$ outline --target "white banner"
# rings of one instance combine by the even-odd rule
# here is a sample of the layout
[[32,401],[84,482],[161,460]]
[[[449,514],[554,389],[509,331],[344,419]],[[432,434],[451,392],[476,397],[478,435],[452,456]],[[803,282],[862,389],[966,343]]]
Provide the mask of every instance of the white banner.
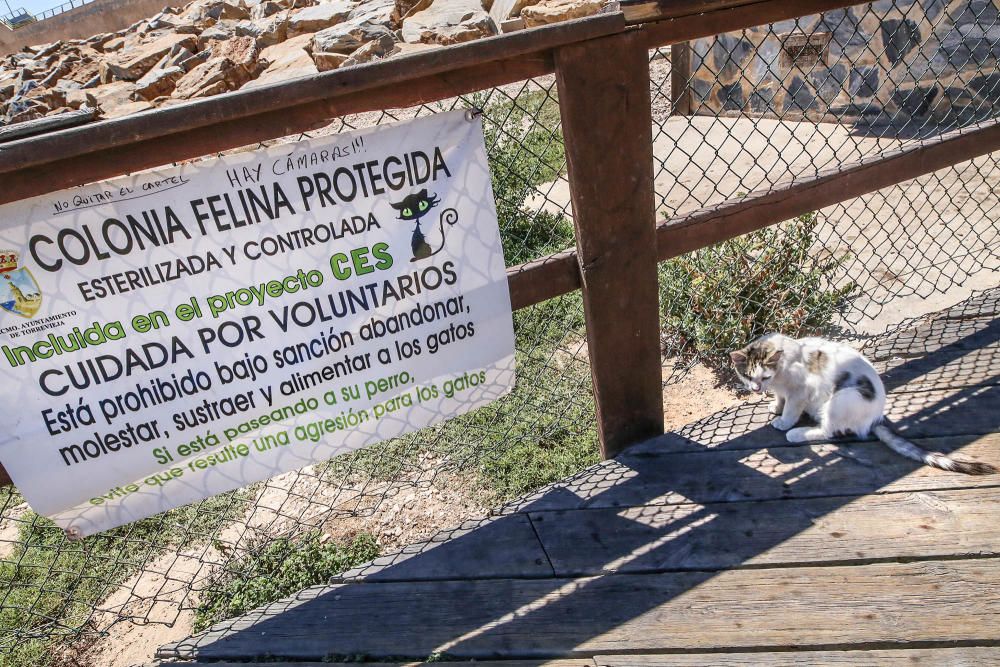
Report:
[[490,403],[513,388],[514,348],[510,302],[480,119],[457,112],[159,170],[0,206],[0,338],[2,346],[0,396],[6,428],[0,439],[0,459],[33,509],[75,534],[88,535],[436,423]]

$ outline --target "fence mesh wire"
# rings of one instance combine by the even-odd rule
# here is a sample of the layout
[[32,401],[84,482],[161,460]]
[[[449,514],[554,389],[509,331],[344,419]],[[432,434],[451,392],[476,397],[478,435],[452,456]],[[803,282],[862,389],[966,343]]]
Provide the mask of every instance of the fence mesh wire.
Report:
[[[515,313],[519,389],[495,405],[454,421],[77,542],[31,511],[14,489],[0,492],[0,664],[120,664],[125,648],[160,643],[290,593],[365,560],[430,536],[598,460],[581,300],[574,293]],[[891,150],[994,117],[998,84],[996,8],[976,0],[945,4],[882,2],[694,42],[685,90],[671,91],[670,49],[650,53],[657,213],[664,219]],[[994,285],[998,260],[997,161],[987,155],[665,263],[660,268],[664,381],[668,404],[697,368],[725,383],[724,354],[765,329],[857,339],[882,332],[915,314],[960,301],[972,288]],[[309,134],[275,140],[272,144],[401,120],[467,105],[482,109],[507,264],[511,266],[573,245],[572,217],[554,78],[544,77],[432,105],[347,116]],[[789,62],[785,42],[825,45],[827,56],[809,64]],[[673,99],[690,99],[689,114],[674,113]],[[166,634],[145,631],[154,627],[174,628]]]

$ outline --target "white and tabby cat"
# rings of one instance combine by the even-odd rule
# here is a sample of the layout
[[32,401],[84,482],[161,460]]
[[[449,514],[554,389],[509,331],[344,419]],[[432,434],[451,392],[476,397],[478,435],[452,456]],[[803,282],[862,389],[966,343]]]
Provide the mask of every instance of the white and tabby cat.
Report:
[[[789,442],[801,442],[851,436],[866,438],[870,432],[896,452],[906,457],[940,469],[975,475],[996,473],[997,469],[986,463],[960,461],[940,453],[927,451],[895,433],[887,424],[884,415],[886,396],[883,384],[877,372],[867,359],[851,347],[821,338],[795,339],[771,332],[730,355],[736,371],[748,388],[758,393],[768,392],[775,396],[770,410],[777,416],[771,423],[774,427],[785,432]],[[793,428],[803,414],[808,414],[818,422],[818,426]]]

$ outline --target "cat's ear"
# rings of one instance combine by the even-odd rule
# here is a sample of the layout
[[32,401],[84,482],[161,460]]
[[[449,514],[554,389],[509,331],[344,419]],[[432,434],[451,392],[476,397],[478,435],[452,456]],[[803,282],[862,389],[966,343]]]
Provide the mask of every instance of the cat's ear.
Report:
[[417,198],[422,200],[426,200],[428,197],[428,190],[425,188],[418,193],[417,194]]
[[398,210],[402,210],[405,206],[405,202],[395,203],[391,203],[390,201],[390,206],[395,209]]
[[770,368],[776,368],[780,362],[783,355],[782,350],[774,350],[766,357],[764,361],[764,365]]
[[738,350],[730,353],[730,358],[733,365],[739,367],[745,366],[747,362],[747,355],[743,350]]

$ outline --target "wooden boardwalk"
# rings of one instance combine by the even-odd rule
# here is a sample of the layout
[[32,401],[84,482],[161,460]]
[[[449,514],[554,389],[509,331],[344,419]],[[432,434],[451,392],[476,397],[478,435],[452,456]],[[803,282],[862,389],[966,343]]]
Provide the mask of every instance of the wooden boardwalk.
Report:
[[[161,649],[159,657],[207,662],[285,659],[294,665],[331,659],[396,661],[442,656],[454,660],[499,661],[512,666],[551,660],[565,665],[1000,665],[1000,477],[968,477],[917,466],[875,442],[792,445],[767,424],[766,406],[759,402],[728,410],[644,444],[506,507],[490,519],[470,524],[346,574],[340,583],[314,588]],[[1000,290],[994,290],[872,343],[867,351],[883,373],[890,394],[889,411],[901,432],[925,446],[1000,465]]]

